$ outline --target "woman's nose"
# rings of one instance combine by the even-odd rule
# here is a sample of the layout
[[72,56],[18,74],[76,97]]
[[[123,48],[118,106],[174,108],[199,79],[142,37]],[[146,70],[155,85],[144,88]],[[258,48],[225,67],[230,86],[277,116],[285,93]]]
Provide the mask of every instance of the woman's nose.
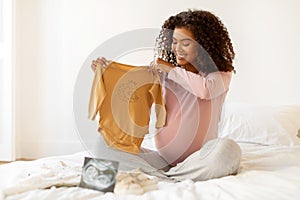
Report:
[[175,52],[182,52],[183,50],[182,49],[182,45],[178,43],[176,46],[175,50],[177,51]]

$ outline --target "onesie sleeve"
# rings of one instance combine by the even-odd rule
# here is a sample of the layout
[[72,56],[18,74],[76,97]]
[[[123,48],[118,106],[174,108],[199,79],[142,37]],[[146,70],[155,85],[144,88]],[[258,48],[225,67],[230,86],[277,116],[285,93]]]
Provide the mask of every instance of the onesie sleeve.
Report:
[[102,75],[104,70],[102,67],[98,66],[96,69],[92,85],[90,95],[89,105],[88,114],[88,118],[92,120],[94,120],[98,113],[99,113],[100,107],[104,98],[106,94],[105,88],[104,87]]
[[209,74],[205,77],[199,74],[196,74],[192,72],[187,71],[184,69],[177,67],[176,67],[169,72],[167,78],[179,84],[180,85],[188,91],[193,94],[197,97],[201,99],[212,99],[217,97],[225,92],[229,89],[230,82],[231,80],[232,72],[213,72]]
[[162,93],[162,87],[159,76],[158,74],[155,78],[155,80],[150,90],[153,100],[155,104],[156,122],[156,128],[159,128],[164,126],[165,125],[166,117],[166,112],[165,105]]

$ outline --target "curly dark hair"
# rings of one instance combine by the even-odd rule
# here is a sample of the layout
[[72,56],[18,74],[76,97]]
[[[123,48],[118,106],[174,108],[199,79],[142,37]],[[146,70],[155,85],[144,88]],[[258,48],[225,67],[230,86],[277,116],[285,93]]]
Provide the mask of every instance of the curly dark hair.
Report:
[[218,17],[208,11],[198,10],[189,10],[180,13],[174,16],[169,17],[164,23],[157,39],[156,40],[156,57],[173,64],[175,66],[179,66],[176,61],[175,55],[171,48],[173,33],[175,28],[185,28],[192,32],[199,47],[197,48],[198,54],[196,63],[191,63],[197,70],[206,74],[217,71],[221,71],[228,72],[235,71],[233,65],[233,61],[235,54],[233,48],[227,29]]

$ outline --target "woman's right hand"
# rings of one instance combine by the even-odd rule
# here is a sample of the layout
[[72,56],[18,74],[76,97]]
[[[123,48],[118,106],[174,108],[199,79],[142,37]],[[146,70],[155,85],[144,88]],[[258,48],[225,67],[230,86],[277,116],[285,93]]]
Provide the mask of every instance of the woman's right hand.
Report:
[[102,66],[100,67],[106,68],[109,64],[110,62],[104,57],[99,57],[101,58],[97,58],[97,59],[92,61],[92,63],[91,67],[94,72],[95,72],[97,67]]
[[158,58],[154,60],[150,63],[148,70],[148,71],[152,72],[153,75],[157,74],[161,74],[163,72],[169,73],[169,71],[173,68],[175,67],[172,64],[165,61],[159,58]]

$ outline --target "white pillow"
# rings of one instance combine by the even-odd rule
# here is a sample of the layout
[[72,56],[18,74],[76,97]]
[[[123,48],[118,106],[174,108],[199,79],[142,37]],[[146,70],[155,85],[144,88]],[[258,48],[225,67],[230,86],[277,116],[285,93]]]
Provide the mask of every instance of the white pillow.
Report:
[[230,138],[238,142],[244,142],[268,145],[282,145],[287,146],[300,145],[300,139],[297,135],[300,128],[300,105],[280,106],[274,106],[256,105],[241,103],[227,103],[224,104],[219,125],[219,137]]

